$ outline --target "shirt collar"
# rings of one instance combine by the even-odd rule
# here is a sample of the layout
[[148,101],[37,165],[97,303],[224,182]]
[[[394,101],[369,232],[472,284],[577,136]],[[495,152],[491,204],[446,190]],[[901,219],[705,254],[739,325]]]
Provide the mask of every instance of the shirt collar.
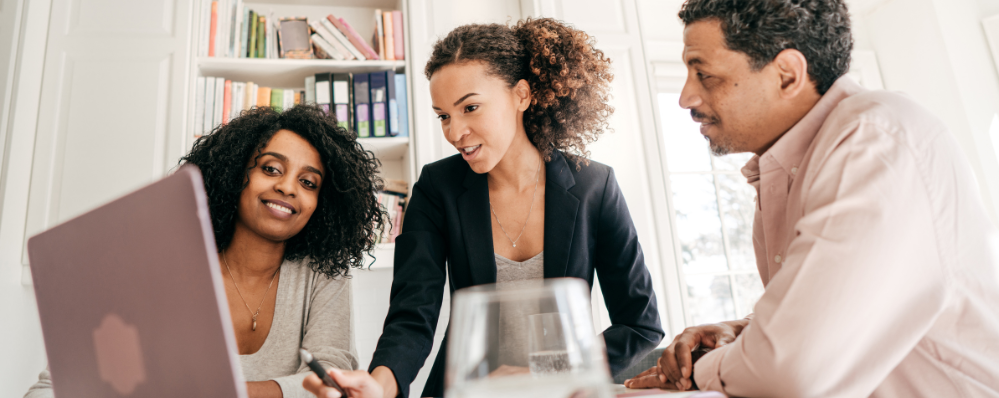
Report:
[[847,76],[843,76],[838,79],[807,114],[782,136],[778,139],[776,143],[761,156],[753,156],[741,170],[748,182],[754,186],[758,184],[761,162],[767,164],[772,160],[789,175],[794,175],[793,171],[798,167],[815,137],[829,115],[843,99],[864,91],[862,87]]

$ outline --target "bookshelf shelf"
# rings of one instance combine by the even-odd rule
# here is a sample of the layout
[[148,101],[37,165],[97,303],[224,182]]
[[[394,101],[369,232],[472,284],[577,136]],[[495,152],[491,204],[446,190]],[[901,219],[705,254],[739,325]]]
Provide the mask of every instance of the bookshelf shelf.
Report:
[[359,138],[358,140],[364,148],[373,152],[377,158],[383,162],[397,160],[403,160],[407,153],[410,141],[408,137],[379,137],[375,138]]
[[235,81],[253,81],[266,86],[286,88],[296,88],[301,87],[303,83],[301,77],[317,73],[328,72],[341,73],[345,72],[356,73],[366,73],[391,70],[402,73],[405,69],[406,61],[343,61],[319,59],[265,59],[243,58],[200,57],[196,60],[201,76],[224,76]]

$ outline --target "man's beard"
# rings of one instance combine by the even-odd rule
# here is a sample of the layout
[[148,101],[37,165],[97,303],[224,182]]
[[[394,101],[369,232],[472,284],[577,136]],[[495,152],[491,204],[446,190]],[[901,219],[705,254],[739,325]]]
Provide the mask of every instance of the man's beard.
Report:
[[723,139],[719,139],[717,142],[707,137],[704,137],[708,140],[710,151],[714,156],[719,157],[730,154],[736,152],[734,148],[732,148],[731,143],[727,142]]

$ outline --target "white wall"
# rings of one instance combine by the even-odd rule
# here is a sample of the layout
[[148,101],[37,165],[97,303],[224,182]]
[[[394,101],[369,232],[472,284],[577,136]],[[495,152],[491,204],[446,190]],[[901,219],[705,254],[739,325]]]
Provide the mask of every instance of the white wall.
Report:
[[[34,129],[39,103],[42,69],[50,4],[48,0],[22,1],[21,13],[12,18],[23,18],[20,24],[0,25],[0,30],[18,27],[16,40],[11,43],[0,43],[0,48],[8,48],[18,56],[0,59],[13,61],[17,73],[9,82],[10,96],[2,105],[2,109],[9,111],[8,130],[0,190],[0,270],[0,316],[3,321],[0,334],[0,395],[13,397],[21,396],[37,377],[37,373],[45,366],[44,346],[32,287],[22,285],[21,251],[24,234],[31,161],[34,143]],[[2,19],[7,22],[10,1],[4,0]],[[0,34],[6,40],[15,39],[13,35]]]
[[994,115],[999,109],[999,80],[980,21],[986,16],[983,8],[999,9],[999,2],[992,0],[985,1],[967,0],[891,0],[871,9],[867,14],[855,17],[855,24],[865,28],[880,64],[886,89],[904,92],[929,109],[931,113],[942,119],[954,134],[963,149],[978,179],[983,199],[995,223],[999,204],[999,166],[988,131]]

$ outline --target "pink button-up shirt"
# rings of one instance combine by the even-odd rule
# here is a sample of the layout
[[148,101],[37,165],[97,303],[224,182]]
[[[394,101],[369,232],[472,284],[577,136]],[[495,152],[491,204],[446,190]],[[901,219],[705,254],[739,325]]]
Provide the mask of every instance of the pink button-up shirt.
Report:
[[901,94],[865,90],[846,77],[839,79],[810,112],[760,157],[754,157],[742,171],[759,192],[753,239],[759,272],[766,287],[749,324],[735,341],[704,356],[695,364],[694,379],[702,389],[718,390],[736,397],[999,397],[999,236],[984,210],[972,171],[948,129],[929,112]]

